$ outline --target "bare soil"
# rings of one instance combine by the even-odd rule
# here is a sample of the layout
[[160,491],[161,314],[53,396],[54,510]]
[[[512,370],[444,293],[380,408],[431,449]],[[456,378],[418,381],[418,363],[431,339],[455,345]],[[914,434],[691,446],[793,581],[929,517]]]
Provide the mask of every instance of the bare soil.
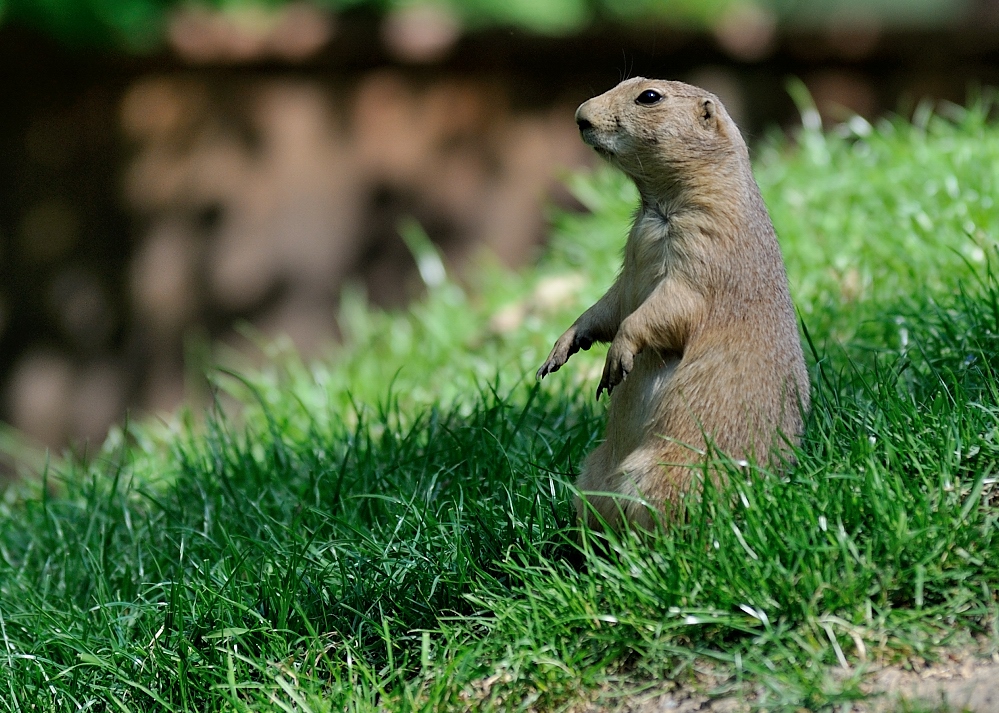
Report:
[[[835,708],[837,713],[923,713],[999,713],[999,653],[986,654],[980,650],[965,649],[937,653],[933,662],[926,662],[916,656],[902,663],[870,667],[863,674],[860,691],[865,697],[843,707],[842,703]],[[712,676],[709,669],[698,674],[694,683],[682,684],[673,681],[652,685],[643,692],[621,695],[608,691],[575,710],[579,713],[746,713],[759,710],[760,691],[748,685],[741,685]],[[833,678],[848,679],[856,672],[839,670],[832,672]],[[801,707],[797,713],[810,713],[811,709]]]

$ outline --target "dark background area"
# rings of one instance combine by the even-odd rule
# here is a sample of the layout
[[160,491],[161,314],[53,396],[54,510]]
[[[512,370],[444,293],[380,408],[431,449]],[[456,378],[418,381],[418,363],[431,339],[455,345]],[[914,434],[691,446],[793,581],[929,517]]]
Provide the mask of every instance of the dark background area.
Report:
[[308,359],[337,338],[336,309],[344,284],[360,284],[375,305],[401,307],[422,291],[413,257],[399,233],[400,220],[418,220],[456,276],[483,250],[514,267],[536,258],[545,237],[547,205],[579,210],[558,177],[594,161],[577,136],[572,113],[580,102],[635,74],[691,81],[718,93],[753,143],[774,127],[792,128],[801,119],[785,88],[790,77],[802,79],[828,126],[856,114],[872,119],[887,112],[909,113],[921,100],[964,102],[970,90],[999,83],[999,2],[631,3],[632,14],[613,13],[608,4],[565,1],[540,19],[508,16],[488,3],[399,4],[209,3],[63,1],[43,4],[0,1],[3,110],[0,114],[0,417],[36,443],[56,447],[97,443],[124,412],[157,413],[206,398],[201,373],[227,348],[258,355],[254,341],[287,335]]

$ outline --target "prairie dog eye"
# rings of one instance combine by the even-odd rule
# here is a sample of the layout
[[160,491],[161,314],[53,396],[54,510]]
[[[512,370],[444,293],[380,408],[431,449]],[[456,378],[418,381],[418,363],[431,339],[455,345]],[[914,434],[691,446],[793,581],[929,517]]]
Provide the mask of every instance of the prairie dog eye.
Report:
[[651,89],[648,89],[639,94],[635,101],[639,104],[650,105],[657,103],[663,99],[663,95],[656,91]]

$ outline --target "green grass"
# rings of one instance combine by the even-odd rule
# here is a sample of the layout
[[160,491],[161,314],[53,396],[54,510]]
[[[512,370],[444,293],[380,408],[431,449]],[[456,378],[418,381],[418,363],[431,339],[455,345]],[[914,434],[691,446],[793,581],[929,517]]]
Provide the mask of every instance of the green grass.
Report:
[[350,342],[324,364],[305,366],[278,346],[270,368],[249,374],[217,373],[220,401],[241,404],[167,426],[135,423],[116,433],[92,463],[53,465],[42,482],[8,490],[0,512],[0,711],[177,711],[558,710],[597,694],[652,685],[663,676],[698,683],[714,693],[748,689],[766,710],[835,709],[857,697],[865,662],[901,659],[979,635],[999,647],[999,496],[995,482],[999,451],[999,285],[992,273],[999,209],[989,202],[996,179],[999,132],[980,105],[945,118],[924,113],[914,126],[898,121],[838,134],[804,131],[797,148],[779,141],[759,154],[758,174],[787,254],[791,283],[813,345],[814,409],[795,469],[781,475],[733,469],[729,485],[689,504],[688,520],[666,536],[577,539],[569,497],[577,466],[601,435],[603,408],[592,397],[603,356],[597,348],[538,386],[532,375],[554,337],[610,284],[635,196],[624,180],[609,171],[571,181],[592,215],[556,215],[553,246],[536,268],[514,275],[482,265],[475,292],[445,282],[408,314],[371,313],[356,294],[347,299],[343,316]]

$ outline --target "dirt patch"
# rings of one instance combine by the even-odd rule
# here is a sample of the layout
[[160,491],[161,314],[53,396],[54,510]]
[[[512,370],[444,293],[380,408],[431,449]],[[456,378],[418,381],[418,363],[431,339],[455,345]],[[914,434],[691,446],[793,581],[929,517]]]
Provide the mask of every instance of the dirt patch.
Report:
[[996,713],[999,709],[999,653],[987,658],[966,653],[950,655],[936,662],[907,670],[893,666],[878,671],[863,687],[866,692],[876,697],[855,706],[855,710],[865,713],[888,713],[895,710],[903,700],[916,704],[933,706],[946,711],[967,711],[971,713]]
[[[999,713],[999,653],[988,656],[969,651],[957,651],[940,655],[937,661],[929,663],[917,658],[904,663],[873,668],[866,674],[860,688],[867,697],[846,708],[840,703],[834,708],[839,713],[894,713],[901,711],[931,711],[942,713]],[[751,686],[732,683],[729,693],[709,695],[706,691],[724,689],[727,681],[708,674],[690,685],[671,682],[653,686],[641,693],[618,696],[610,692],[577,709],[579,713],[746,713],[760,709],[754,705],[761,692]],[[809,708],[800,708],[798,713],[811,713]]]

